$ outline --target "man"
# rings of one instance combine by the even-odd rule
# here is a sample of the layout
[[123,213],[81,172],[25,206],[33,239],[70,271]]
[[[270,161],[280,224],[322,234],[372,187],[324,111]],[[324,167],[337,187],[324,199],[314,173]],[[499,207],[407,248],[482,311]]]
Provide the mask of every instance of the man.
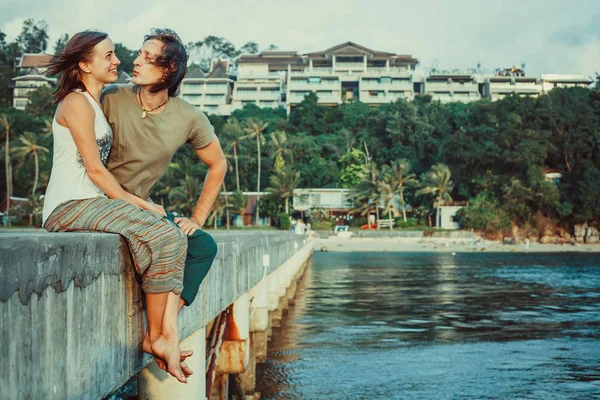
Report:
[[[113,142],[108,169],[125,190],[149,201],[151,187],[161,178],[174,154],[183,144],[190,143],[200,160],[209,167],[202,192],[191,218],[174,218],[171,213],[165,212],[166,217],[178,225],[188,236],[188,252],[185,266],[180,308],[193,302],[202,281],[208,272],[216,255],[217,247],[212,237],[201,229],[220,190],[226,171],[226,160],[212,126],[205,115],[193,106],[176,96],[186,70],[188,57],[184,45],[175,32],[163,29],[155,29],[146,37],[137,57],[134,62],[132,85],[111,85],[104,89],[101,102],[103,110],[113,131]],[[156,329],[149,329],[144,342],[144,350],[150,352],[150,345],[156,337]],[[156,359],[162,369],[161,360]]]

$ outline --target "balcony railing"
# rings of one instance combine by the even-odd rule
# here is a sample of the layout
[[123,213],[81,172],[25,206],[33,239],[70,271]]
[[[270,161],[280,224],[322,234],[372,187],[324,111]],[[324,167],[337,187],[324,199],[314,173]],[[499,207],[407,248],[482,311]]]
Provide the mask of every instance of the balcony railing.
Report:
[[365,66],[365,64],[361,62],[362,63],[347,63],[337,62],[335,66],[335,70],[342,70],[344,71],[349,70],[356,71],[360,71],[364,70]]

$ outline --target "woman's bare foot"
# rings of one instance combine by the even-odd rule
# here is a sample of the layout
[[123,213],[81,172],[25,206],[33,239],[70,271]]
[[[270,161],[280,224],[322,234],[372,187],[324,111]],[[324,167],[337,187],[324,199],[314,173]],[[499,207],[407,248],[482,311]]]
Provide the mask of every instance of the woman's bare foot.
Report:
[[169,338],[163,335],[151,343],[151,349],[154,356],[166,361],[167,367],[167,372],[168,372],[182,383],[187,383],[186,377],[182,370],[180,358],[180,351],[179,342],[177,337]]
[[[167,366],[164,360],[156,356],[152,351],[152,343],[158,338],[152,338],[148,332],[147,332],[144,338],[143,343],[143,351],[148,354],[152,355],[156,363],[160,369],[167,372]],[[189,376],[193,374],[192,370],[187,366],[184,362],[187,358],[193,355],[193,350],[182,350],[180,354],[181,368],[185,375]]]
[[193,372],[186,363],[182,361],[180,364],[182,371],[186,377],[186,378],[192,375],[193,373]]

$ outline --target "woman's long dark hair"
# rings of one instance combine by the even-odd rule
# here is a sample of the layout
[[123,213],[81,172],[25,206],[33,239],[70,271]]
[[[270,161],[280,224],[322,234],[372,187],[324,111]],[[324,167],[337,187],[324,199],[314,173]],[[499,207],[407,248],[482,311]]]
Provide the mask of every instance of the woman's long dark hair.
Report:
[[63,52],[52,57],[49,63],[45,65],[48,68],[45,74],[49,76],[54,76],[60,74],[59,82],[56,91],[54,92],[55,104],[61,101],[71,92],[76,89],[87,90],[82,81],[82,72],[79,67],[79,62],[90,62],[96,45],[108,37],[108,34],[103,32],[86,30],[75,34],[66,44]]

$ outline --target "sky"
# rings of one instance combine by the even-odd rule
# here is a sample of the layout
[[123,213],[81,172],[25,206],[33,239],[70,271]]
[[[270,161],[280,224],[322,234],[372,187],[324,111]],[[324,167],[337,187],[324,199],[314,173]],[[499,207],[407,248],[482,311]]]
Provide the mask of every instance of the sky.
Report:
[[81,0],[1,0],[0,5],[0,28],[10,42],[18,35],[25,19],[45,20],[49,26],[49,53],[53,49],[56,39],[65,32],[71,35],[84,29],[99,29],[108,33],[114,41],[133,49],[138,49],[144,36],[152,27],[167,27],[176,31],[184,42],[196,42],[209,35],[224,37],[238,47],[249,41],[257,42],[261,50],[273,43],[282,50],[293,50],[303,53],[320,51],[348,41],[379,51],[411,55],[419,60],[421,68],[426,70],[432,67],[442,70],[473,68],[479,63],[485,71],[525,64],[527,75],[537,77],[546,73],[583,74],[594,77],[600,70],[600,0],[362,0],[305,0],[299,1],[237,0],[203,0],[197,1],[157,0],[104,0],[100,2]]

